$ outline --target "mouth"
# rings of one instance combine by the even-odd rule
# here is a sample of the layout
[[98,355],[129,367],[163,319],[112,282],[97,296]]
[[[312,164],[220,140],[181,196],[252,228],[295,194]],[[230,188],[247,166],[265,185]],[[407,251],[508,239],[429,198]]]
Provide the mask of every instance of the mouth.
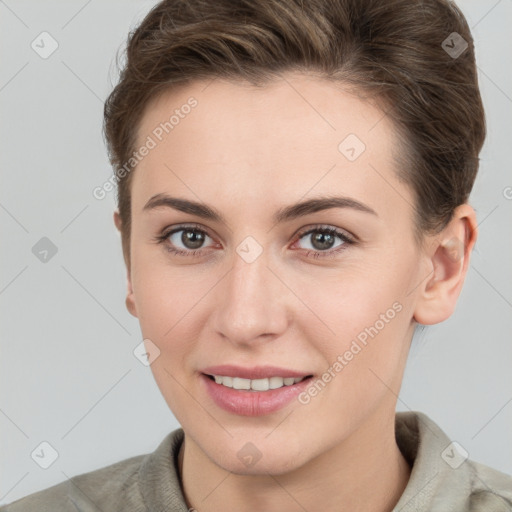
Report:
[[292,386],[313,377],[313,375],[308,375],[300,377],[288,377],[274,376],[266,378],[252,379],[238,377],[210,374],[203,374],[209,379],[219,385],[239,391],[262,392]]
[[[265,372],[270,376],[262,377],[260,372],[251,372],[254,377],[255,373],[258,378],[249,378],[237,376],[233,371],[229,371],[230,375],[224,375],[222,371],[216,370],[216,373],[200,373],[200,379],[205,393],[214,404],[228,413],[240,416],[249,416],[253,417],[266,415],[276,412],[293,403],[301,407],[299,400],[293,400],[307,389],[313,378],[313,374],[303,375],[298,375],[297,372],[285,371],[271,375],[267,368]],[[286,376],[282,373],[295,374]]]

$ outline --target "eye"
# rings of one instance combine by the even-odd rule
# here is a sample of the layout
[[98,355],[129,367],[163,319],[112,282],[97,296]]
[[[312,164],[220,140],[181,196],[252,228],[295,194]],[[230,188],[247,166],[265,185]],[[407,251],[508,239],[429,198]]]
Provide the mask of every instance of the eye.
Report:
[[[299,234],[299,239],[294,245],[303,239],[309,247],[302,247],[307,251],[306,256],[315,258],[335,256],[342,251],[349,245],[355,244],[356,240],[346,233],[330,226],[314,226],[308,230]],[[163,244],[167,251],[173,254],[181,256],[194,256],[202,253],[209,246],[204,246],[208,240],[213,241],[206,231],[195,225],[173,227],[171,230],[167,230],[155,238],[155,242]]]
[[156,242],[164,244],[166,249],[170,252],[174,254],[186,256],[192,256],[203,250],[205,242],[212,239],[205,231],[195,226],[180,226],[168,231],[166,231],[156,238]]
[[[334,256],[346,249],[346,246],[354,244],[355,240],[347,234],[335,228],[328,226],[315,226],[307,231],[300,233],[299,241],[304,239],[309,247],[303,247],[308,251],[306,256],[317,258],[321,257]],[[338,238],[338,244],[336,240]]]

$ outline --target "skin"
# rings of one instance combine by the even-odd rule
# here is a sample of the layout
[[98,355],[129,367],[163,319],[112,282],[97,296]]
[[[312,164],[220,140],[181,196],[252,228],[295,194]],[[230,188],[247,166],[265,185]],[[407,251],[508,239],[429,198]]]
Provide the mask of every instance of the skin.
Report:
[[[166,93],[148,105],[137,133],[141,145],[153,129],[193,95],[199,103],[138,165],[132,181],[132,224],[130,254],[126,254],[128,283],[127,308],[139,320],[143,335],[161,350],[151,367],[160,391],[186,434],[178,462],[187,504],[199,511],[391,510],[406,486],[411,471],[394,439],[395,406],[415,325],[440,323],[451,315],[462,287],[477,234],[475,211],[467,204],[458,207],[450,224],[438,235],[425,236],[423,245],[414,243],[413,190],[397,179],[393,155],[397,147],[393,125],[378,107],[313,75],[289,73],[262,88],[220,80],[197,82]],[[206,393],[198,372],[207,366],[228,363],[249,366],[270,364],[320,376],[349,348],[352,341],[398,301],[402,309],[306,406],[295,400],[279,411],[256,418],[232,414],[218,407]],[[349,208],[332,208],[276,224],[271,216],[283,206],[325,195],[348,196],[372,208],[376,215]],[[198,224],[206,233],[201,253],[191,256],[175,256],[154,240],[168,228],[182,224]],[[142,211],[149,198],[161,193],[208,204],[222,214],[226,222],[213,221],[165,207]],[[307,252],[321,252],[310,235],[300,234],[315,226],[336,228],[358,239],[331,257],[313,258]],[[367,149],[352,163],[337,148],[348,134],[355,134]],[[248,235],[263,248],[260,257],[248,264],[235,250]],[[248,441],[255,445],[262,458],[248,468],[236,454]],[[167,240],[180,250],[191,251],[178,233]],[[117,210],[113,216],[118,230],[123,227]],[[343,242],[336,237],[330,252],[335,251]],[[461,245],[461,253],[454,256],[453,243]]]

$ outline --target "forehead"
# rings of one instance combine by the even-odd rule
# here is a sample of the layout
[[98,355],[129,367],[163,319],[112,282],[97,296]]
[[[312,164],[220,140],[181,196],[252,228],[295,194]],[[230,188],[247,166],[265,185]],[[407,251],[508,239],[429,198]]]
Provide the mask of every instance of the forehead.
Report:
[[[243,193],[247,202],[252,198],[280,203],[283,196],[299,199],[312,190],[316,193],[337,191],[358,194],[360,198],[380,192],[382,203],[387,195],[397,194],[392,187],[386,190],[384,181],[395,180],[396,137],[392,123],[378,107],[328,81],[307,75],[289,74],[259,88],[246,83],[218,79],[194,82],[163,94],[148,105],[139,126],[137,148],[150,139],[155,145],[137,166],[133,182],[133,200],[142,208],[141,202],[158,192],[178,190],[189,197],[192,190],[201,199],[229,199]],[[402,187],[398,181],[392,186]]]
[[[374,102],[362,99],[354,92],[350,94],[345,86],[310,75],[297,73],[289,73],[260,86],[255,86],[243,81],[228,81],[220,78],[193,82],[162,93],[147,105],[138,130],[138,144],[142,142],[145,135],[150,134],[162,124],[170,121],[171,126],[163,135],[171,133],[175,141],[180,141],[180,133],[187,138],[189,134],[186,126],[192,124],[196,137],[202,137],[205,150],[209,147],[208,142],[222,135],[228,137],[223,144],[247,140],[253,149],[258,146],[268,148],[271,141],[280,147],[285,142],[285,148],[302,137],[325,138],[325,146],[330,146],[346,133],[351,132],[366,140],[372,139],[372,145],[379,141],[385,142],[381,135],[390,129],[389,120],[384,120],[383,126],[372,136],[366,132],[373,131],[386,115]],[[192,101],[196,104],[192,107],[187,106]]]

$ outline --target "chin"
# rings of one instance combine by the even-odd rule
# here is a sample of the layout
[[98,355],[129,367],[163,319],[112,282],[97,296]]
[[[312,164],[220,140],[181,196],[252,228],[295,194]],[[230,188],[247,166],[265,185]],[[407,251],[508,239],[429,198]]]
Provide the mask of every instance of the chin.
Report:
[[221,452],[213,453],[210,451],[209,456],[212,461],[218,466],[237,475],[281,475],[297,469],[307,462],[306,456],[303,452],[299,453],[291,447],[288,449],[281,444],[277,446],[270,445],[259,449],[254,444],[249,441],[244,441],[240,443],[242,448],[233,450],[232,446],[221,448]]

